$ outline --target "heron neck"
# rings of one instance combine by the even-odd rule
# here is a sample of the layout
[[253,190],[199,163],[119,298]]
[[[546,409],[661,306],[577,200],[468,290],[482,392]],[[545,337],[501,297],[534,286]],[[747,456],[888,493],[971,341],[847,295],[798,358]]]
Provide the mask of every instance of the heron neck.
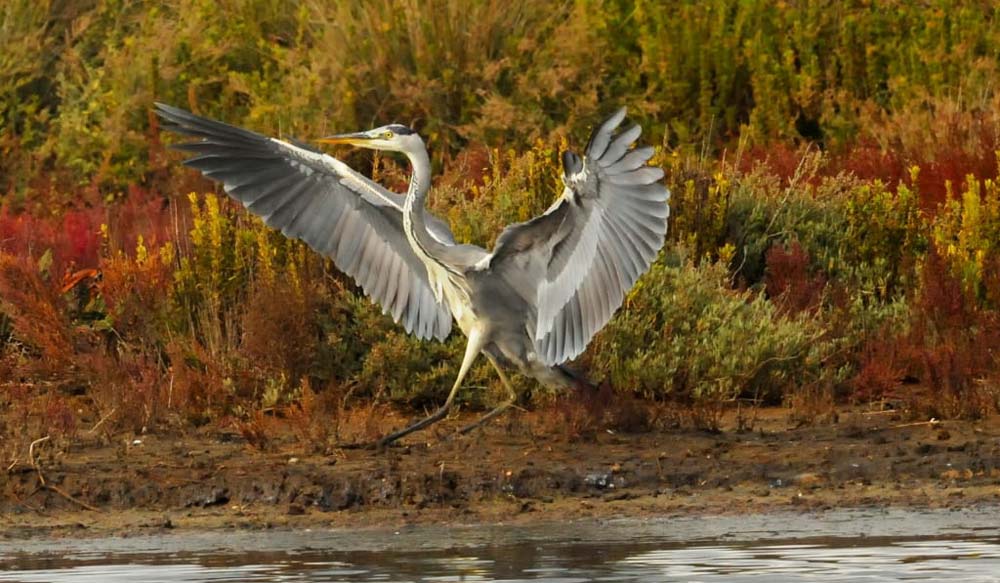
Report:
[[405,199],[403,208],[404,230],[411,246],[415,251],[425,262],[430,261],[439,265],[444,265],[441,259],[444,245],[432,236],[427,226],[425,211],[426,197],[431,185],[431,167],[428,155],[424,148],[416,152],[405,152],[412,165],[412,172],[408,191]]

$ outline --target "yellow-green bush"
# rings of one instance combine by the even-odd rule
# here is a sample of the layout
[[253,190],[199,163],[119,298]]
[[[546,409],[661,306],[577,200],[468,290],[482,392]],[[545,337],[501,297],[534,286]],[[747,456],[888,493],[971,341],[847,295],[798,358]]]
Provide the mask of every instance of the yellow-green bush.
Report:
[[980,181],[971,175],[967,180],[968,185],[958,197],[951,197],[934,222],[932,237],[937,248],[942,251],[955,272],[972,295],[980,300],[985,300],[990,292],[1000,297],[997,290],[988,290],[984,281],[985,271],[991,268],[986,264],[991,258],[994,262],[1000,250],[1000,187],[995,180]]
[[542,213],[562,193],[563,185],[560,178],[562,170],[558,162],[560,152],[567,147],[565,141],[557,147],[540,141],[524,152],[490,150],[481,162],[488,166],[481,169],[462,169],[463,180],[457,184],[437,189],[433,194],[432,208],[447,218],[458,241],[490,248],[504,227],[513,223],[526,221]]
[[[633,17],[638,33],[633,40],[640,52],[638,76],[646,81],[647,109],[671,124],[671,129],[681,142],[704,135],[733,136],[744,125],[755,138],[785,137],[841,141],[854,135],[862,113],[869,108],[892,110],[929,97],[965,95],[974,100],[993,94],[1000,53],[1000,31],[997,6],[978,2],[937,1],[928,3],[856,0],[828,3],[757,0],[730,2],[726,0],[681,0],[666,3],[649,0],[635,0]],[[626,11],[633,2],[619,2]]]
[[684,145],[731,144],[739,133],[760,142],[782,137],[843,143],[880,112],[902,110],[931,99],[961,97],[968,108],[985,108],[993,95],[1000,45],[997,8],[974,1],[922,3],[851,1],[834,6],[767,0],[734,3],[725,1],[572,0],[560,3],[438,0],[308,1],[293,6],[274,0],[175,0],[153,3],[102,0],[83,4],[13,1],[0,6],[0,39],[7,48],[0,60],[0,138],[3,148],[4,189],[23,192],[41,172],[53,170],[62,185],[97,184],[109,196],[156,170],[149,156],[150,107],[155,98],[260,130],[305,138],[393,121],[416,124],[434,146],[436,161],[447,161],[470,142],[522,147],[553,134],[582,138],[599,115],[624,102],[645,125],[653,141]]
[[[419,405],[442,400],[450,388],[462,356],[464,338],[455,333],[446,343],[416,341],[397,326],[347,278],[337,273],[331,263],[298,242],[288,240],[225,198],[213,194],[191,195],[190,235],[180,250],[170,292],[174,307],[169,333],[175,337],[173,357],[182,360],[174,365],[216,370],[214,375],[197,382],[213,385],[198,390],[223,393],[210,407],[213,415],[260,406],[265,400],[282,402],[295,396],[303,379],[314,379],[314,386],[333,385],[359,398]],[[469,382],[481,386],[492,382],[494,373],[483,363],[469,376]],[[461,401],[469,400],[469,393],[463,393]],[[471,401],[482,402],[479,393]]]
[[737,251],[733,266],[750,285],[762,281],[766,269],[765,256],[772,245],[798,241],[810,256],[813,269],[865,295],[872,301],[888,301],[904,292],[914,281],[916,260],[927,248],[927,225],[913,190],[903,183],[893,191],[878,181],[865,183],[843,176],[820,179],[817,185],[802,181],[782,188],[776,179],[765,175],[753,174],[735,181],[730,199],[727,238]]
[[593,350],[593,371],[608,374],[617,388],[654,399],[674,399],[689,403],[729,401],[741,397],[777,403],[789,389],[836,381],[838,371],[827,366],[826,360],[835,349],[819,319],[807,314],[784,315],[759,292],[732,290],[725,261],[695,263],[679,247],[658,260],[629,295],[624,307],[598,337]]
[[[947,293],[929,294],[928,256],[962,280],[965,316],[993,318],[1000,304],[1000,195],[997,191],[999,8],[976,0],[813,3],[778,0],[568,0],[554,4],[515,0],[309,0],[293,5],[275,0],[168,0],[163,2],[12,0],[0,5],[0,250],[29,268],[83,241],[82,250],[57,268],[102,268],[105,278],[84,311],[66,296],[0,315],[0,366],[30,377],[22,348],[34,322],[51,322],[62,360],[76,364],[51,372],[91,388],[114,386],[116,391],[94,400],[130,412],[130,426],[143,427],[165,409],[190,407],[199,421],[288,403],[306,378],[317,389],[423,407],[444,397],[459,363],[463,340],[457,333],[443,345],[407,337],[326,260],[269,230],[223,196],[184,197],[206,185],[165,151],[150,105],[157,99],[263,132],[305,139],[394,121],[414,125],[427,140],[438,176],[429,202],[462,241],[489,246],[505,225],[542,213],[562,189],[558,154],[568,146],[580,151],[594,122],[622,103],[642,125],[673,193],[668,243],[687,250],[690,260],[662,256],[585,358],[596,378],[609,373],[618,388],[654,398],[723,402],[738,395],[776,400],[799,385],[830,384],[866,358],[861,347],[883,332],[903,338],[906,325]],[[406,166],[343,151],[346,160],[399,190],[406,181]],[[497,380],[487,364],[479,363],[462,398],[476,402]],[[142,212],[160,212],[146,232],[139,221],[116,230],[115,215],[135,212],[132,198],[142,199]],[[112,226],[99,251],[86,247],[94,221]],[[920,345],[956,355],[964,345],[935,340]],[[60,274],[50,271],[40,285],[58,288]],[[78,212],[72,237],[61,218]]]

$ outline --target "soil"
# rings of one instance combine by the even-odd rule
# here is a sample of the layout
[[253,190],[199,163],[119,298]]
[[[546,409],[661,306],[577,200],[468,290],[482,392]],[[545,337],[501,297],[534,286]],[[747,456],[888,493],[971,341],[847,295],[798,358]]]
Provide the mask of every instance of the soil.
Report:
[[[435,523],[522,523],[584,518],[669,516],[866,507],[942,508],[1000,503],[1000,416],[976,421],[912,422],[892,411],[841,409],[823,423],[795,427],[788,409],[759,410],[750,431],[723,426],[722,432],[671,429],[629,434],[602,429],[580,437],[538,422],[547,412],[516,412],[503,421],[466,436],[440,439],[468,419],[461,416],[443,422],[438,429],[413,436],[402,445],[381,450],[338,448],[314,455],[291,430],[269,438],[265,452],[248,445],[243,433],[230,428],[205,429],[194,435],[155,434],[77,441],[62,451],[37,444],[34,464],[22,459],[0,476],[0,537],[79,536],[213,529],[244,529],[382,526]],[[402,419],[386,419],[384,423],[401,425]]]

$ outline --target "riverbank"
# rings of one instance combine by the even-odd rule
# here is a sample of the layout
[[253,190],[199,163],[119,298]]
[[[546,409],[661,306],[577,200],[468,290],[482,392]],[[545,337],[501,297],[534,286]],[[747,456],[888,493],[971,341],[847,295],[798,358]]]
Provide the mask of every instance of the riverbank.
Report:
[[334,448],[320,455],[307,453],[299,440],[275,433],[265,452],[249,447],[244,435],[231,429],[206,428],[193,436],[150,435],[74,444],[62,453],[44,456],[40,444],[33,464],[25,459],[4,472],[0,503],[0,537],[89,536],[195,530],[396,526],[415,524],[527,523],[604,517],[652,517],[865,507],[952,508],[1000,502],[1000,416],[977,421],[912,422],[897,413],[843,408],[824,423],[796,427],[786,408],[757,411],[752,430],[737,430],[735,417],[725,420],[721,433],[674,429],[629,434],[603,430],[580,436],[560,431],[551,411],[516,412],[503,422],[465,438],[437,439],[467,420],[462,415],[402,446],[380,451]]

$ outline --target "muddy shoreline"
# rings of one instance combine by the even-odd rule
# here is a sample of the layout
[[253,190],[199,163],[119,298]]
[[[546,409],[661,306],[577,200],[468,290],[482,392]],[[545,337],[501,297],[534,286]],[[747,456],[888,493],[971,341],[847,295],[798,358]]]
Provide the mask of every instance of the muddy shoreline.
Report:
[[[539,431],[527,412],[469,437],[439,441],[434,434],[385,451],[335,449],[322,455],[306,453],[296,441],[275,439],[269,452],[256,451],[232,430],[207,430],[195,436],[147,435],[104,443],[78,444],[67,451],[37,458],[37,467],[23,461],[4,473],[0,496],[0,538],[19,539],[47,536],[79,537],[226,529],[385,527],[432,524],[523,524],[612,517],[644,518],[861,508],[959,508],[1000,503],[1000,416],[977,421],[913,422],[893,412],[841,410],[836,422],[796,427],[784,409],[759,412],[752,432],[723,427],[720,433],[678,429],[626,434],[604,430],[583,438]],[[458,427],[466,420],[458,417],[447,422]]]

